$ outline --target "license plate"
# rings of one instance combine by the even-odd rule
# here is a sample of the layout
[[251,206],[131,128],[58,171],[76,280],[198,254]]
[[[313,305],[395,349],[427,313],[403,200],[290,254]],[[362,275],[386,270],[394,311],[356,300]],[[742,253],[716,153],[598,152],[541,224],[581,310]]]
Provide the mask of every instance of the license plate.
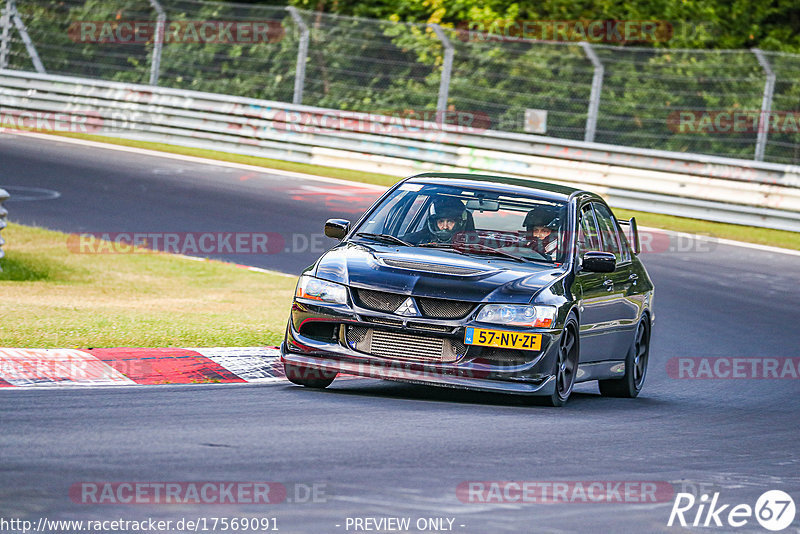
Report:
[[524,350],[541,350],[541,345],[542,335],[498,330],[467,327],[465,334],[465,344]]

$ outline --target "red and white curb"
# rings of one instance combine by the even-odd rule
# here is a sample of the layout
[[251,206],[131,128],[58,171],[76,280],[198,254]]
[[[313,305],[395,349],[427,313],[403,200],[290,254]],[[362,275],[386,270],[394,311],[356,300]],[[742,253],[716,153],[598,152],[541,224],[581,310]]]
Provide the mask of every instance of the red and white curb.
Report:
[[38,349],[0,348],[0,387],[95,386],[218,383],[257,383],[286,381],[277,347],[228,347],[224,348],[124,348],[70,349]]

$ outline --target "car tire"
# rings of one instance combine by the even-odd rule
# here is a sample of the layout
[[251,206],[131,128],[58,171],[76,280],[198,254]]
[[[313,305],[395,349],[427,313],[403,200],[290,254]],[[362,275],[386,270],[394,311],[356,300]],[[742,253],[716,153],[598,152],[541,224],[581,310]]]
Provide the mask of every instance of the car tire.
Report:
[[620,379],[598,380],[600,393],[604,396],[622,398],[636,398],[643,387],[645,381],[649,356],[650,326],[646,315],[639,321],[634,339],[625,361],[625,375]]
[[574,315],[569,315],[566,321],[559,340],[559,348],[553,373],[556,378],[555,388],[552,394],[547,396],[535,397],[535,403],[553,407],[561,407],[566,403],[574,387],[579,359],[579,328],[577,320]]
[[295,384],[310,388],[319,389],[323,389],[330,385],[336,377],[338,373],[329,371],[296,365],[284,362],[285,375],[288,380]]

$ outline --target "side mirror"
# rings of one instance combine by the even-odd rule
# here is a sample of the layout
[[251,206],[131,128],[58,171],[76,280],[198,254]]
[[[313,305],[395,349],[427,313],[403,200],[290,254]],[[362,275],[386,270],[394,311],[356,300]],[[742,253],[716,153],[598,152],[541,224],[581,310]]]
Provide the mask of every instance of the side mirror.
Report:
[[346,236],[349,231],[350,225],[350,221],[342,219],[330,219],[325,222],[324,231],[325,235],[328,237],[341,240]]
[[641,251],[641,246],[638,229],[635,217],[633,217],[629,220],[620,220],[618,221],[623,229],[627,229],[626,235],[634,254],[639,254]]
[[629,224],[631,231],[631,245],[633,249],[634,254],[639,254],[641,251],[641,245],[639,236],[638,227],[634,216],[629,220]]
[[583,269],[589,272],[609,273],[614,271],[616,266],[616,258],[614,254],[607,252],[591,251],[584,254],[582,260],[582,265]]

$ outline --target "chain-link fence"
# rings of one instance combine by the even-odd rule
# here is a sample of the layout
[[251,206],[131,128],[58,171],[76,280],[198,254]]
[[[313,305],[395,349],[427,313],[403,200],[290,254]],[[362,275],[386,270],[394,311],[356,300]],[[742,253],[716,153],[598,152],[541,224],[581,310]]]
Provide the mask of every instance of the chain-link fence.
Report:
[[[745,50],[684,50],[513,39],[484,39],[454,28],[347,17],[274,6],[175,0],[5,0],[0,67],[141,83],[306,104],[328,108],[394,114],[458,111],[458,121],[471,114],[488,119],[493,130],[528,132],[569,139],[796,164],[800,164],[800,55],[768,52]],[[135,25],[138,21],[144,29],[137,38]]]

